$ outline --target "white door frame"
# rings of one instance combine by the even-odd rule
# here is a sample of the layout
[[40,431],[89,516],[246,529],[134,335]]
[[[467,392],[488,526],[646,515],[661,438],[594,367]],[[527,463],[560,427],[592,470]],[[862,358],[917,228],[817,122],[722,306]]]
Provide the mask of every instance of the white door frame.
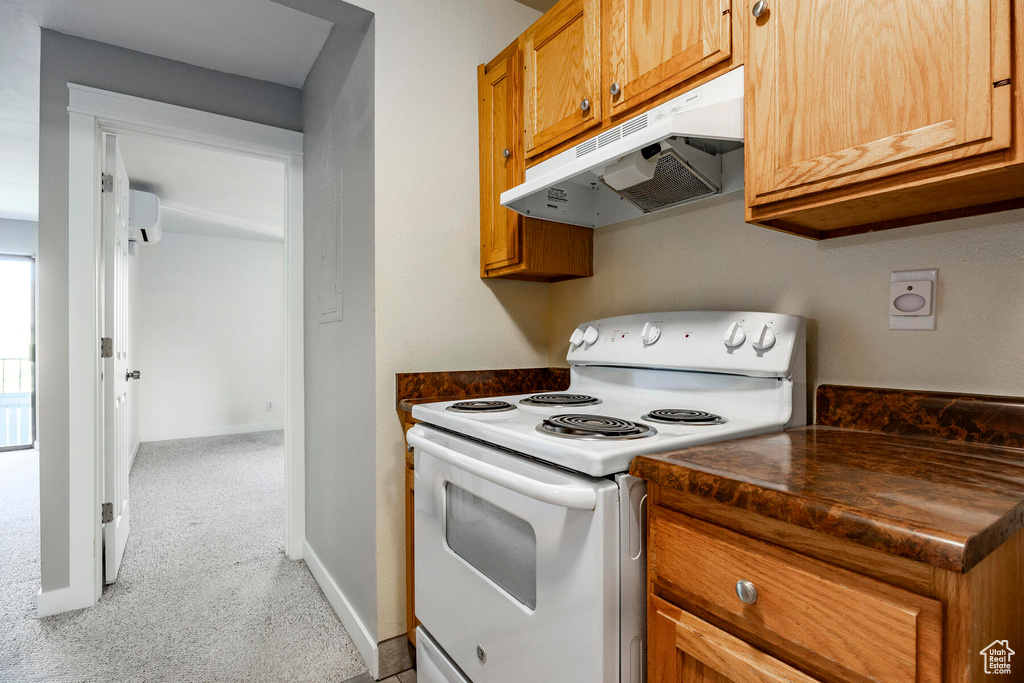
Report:
[[304,500],[303,228],[303,140],[302,133],[69,83],[68,227],[69,361],[69,444],[70,580],[65,599],[38,606],[41,615],[94,606],[102,593],[102,558],[100,512],[102,489],[103,440],[99,341],[101,326],[101,233],[99,181],[101,132],[145,134],[280,161],[285,165],[285,303],[286,346],[285,455],[286,553],[290,559],[302,559],[305,527]]

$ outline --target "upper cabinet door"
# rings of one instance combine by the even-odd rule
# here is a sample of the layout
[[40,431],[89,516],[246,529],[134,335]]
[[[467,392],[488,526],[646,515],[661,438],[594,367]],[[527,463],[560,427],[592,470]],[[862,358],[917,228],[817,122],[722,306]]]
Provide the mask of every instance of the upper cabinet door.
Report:
[[527,156],[532,156],[601,122],[600,0],[561,0],[523,34],[525,151]]
[[862,181],[878,179],[1009,147],[1011,136],[1010,0],[936,0],[932,2],[879,2],[875,0],[768,0],[768,10],[748,22],[746,69],[746,180],[748,205],[762,204]]
[[677,83],[692,77],[731,56],[731,0],[604,0],[604,32],[605,76],[603,94],[610,115],[628,110]]
[[500,194],[517,183],[522,161],[518,135],[519,119],[517,113],[520,101],[516,80],[519,61],[517,51],[507,51],[487,65],[480,65],[478,72],[481,204],[481,258],[483,271],[516,263],[520,260],[519,215],[500,205]]

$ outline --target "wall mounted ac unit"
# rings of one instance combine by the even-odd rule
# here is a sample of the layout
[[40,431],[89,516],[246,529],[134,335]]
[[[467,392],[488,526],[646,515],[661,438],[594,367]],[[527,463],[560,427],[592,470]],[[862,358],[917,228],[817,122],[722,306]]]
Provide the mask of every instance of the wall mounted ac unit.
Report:
[[129,213],[129,237],[131,241],[147,243],[155,243],[160,241],[162,231],[160,217],[160,201],[158,196],[152,193],[136,190],[129,190],[129,197],[130,208]]

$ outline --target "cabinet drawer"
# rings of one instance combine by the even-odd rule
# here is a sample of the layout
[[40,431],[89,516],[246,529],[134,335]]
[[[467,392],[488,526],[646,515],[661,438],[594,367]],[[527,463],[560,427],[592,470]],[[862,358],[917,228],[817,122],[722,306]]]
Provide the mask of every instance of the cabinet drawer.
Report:
[[[779,655],[826,672],[839,679],[878,681],[884,683],[938,683],[941,678],[942,609],[938,602],[670,511],[653,505],[650,523],[650,571],[653,581],[667,585],[693,605],[772,645]],[[747,581],[757,594],[750,605],[740,599],[736,585]]]
[[661,599],[651,595],[649,602],[649,648],[650,658],[649,683],[820,683],[819,681],[773,658],[744,642]]

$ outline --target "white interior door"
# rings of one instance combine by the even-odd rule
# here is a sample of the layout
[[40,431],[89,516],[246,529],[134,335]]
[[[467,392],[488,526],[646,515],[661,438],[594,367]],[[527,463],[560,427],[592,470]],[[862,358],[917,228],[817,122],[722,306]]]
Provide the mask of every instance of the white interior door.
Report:
[[104,582],[110,584],[116,580],[129,532],[129,413],[127,392],[129,372],[129,300],[129,180],[116,137],[110,134],[104,134],[103,173],[112,177],[112,182],[103,193],[102,210],[103,214],[104,336],[113,340],[113,354],[104,360],[103,380],[104,406],[104,501],[113,505],[113,518],[103,526]]

